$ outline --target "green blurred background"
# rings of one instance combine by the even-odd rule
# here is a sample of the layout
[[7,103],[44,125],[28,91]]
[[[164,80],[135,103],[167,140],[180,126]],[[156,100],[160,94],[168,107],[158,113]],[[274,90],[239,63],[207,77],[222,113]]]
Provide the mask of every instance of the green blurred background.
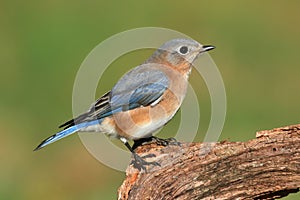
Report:
[[[125,176],[123,172],[113,170],[100,163],[89,154],[81,143],[79,137],[75,135],[54,144],[38,152],[32,152],[33,148],[43,139],[58,130],[57,125],[72,117],[72,90],[75,77],[80,65],[89,52],[102,41],[115,34],[133,28],[148,26],[164,27],[182,32],[203,43],[218,46],[211,54],[223,77],[227,93],[228,107],[225,125],[220,140],[244,141],[255,137],[255,131],[299,123],[300,116],[299,107],[300,97],[299,88],[300,16],[299,12],[300,1],[186,1],[152,1],[148,2],[132,1],[113,2],[103,1],[2,1],[0,3],[0,61],[1,69],[0,88],[1,92],[0,105],[0,149],[0,199],[116,199],[117,190]],[[141,53],[132,52],[115,61],[107,71],[106,76],[99,84],[99,95],[112,87],[114,83],[125,71],[141,63],[152,51],[145,51]],[[209,105],[209,97],[204,83],[199,83],[199,89],[204,88],[199,101],[201,108],[201,121],[198,139],[202,137],[207,128],[210,116]],[[163,131],[160,136],[176,131],[180,113],[176,117]],[[191,76],[191,83],[197,84],[197,74]],[[299,195],[289,195],[286,199],[300,199]]]

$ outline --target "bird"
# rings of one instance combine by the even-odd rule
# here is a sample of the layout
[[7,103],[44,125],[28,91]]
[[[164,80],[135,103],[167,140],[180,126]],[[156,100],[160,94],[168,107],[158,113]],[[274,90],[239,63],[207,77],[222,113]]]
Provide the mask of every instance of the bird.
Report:
[[38,150],[52,143],[77,132],[97,132],[106,134],[111,137],[119,139],[142,165],[148,163],[135,154],[133,146],[129,145],[129,140],[137,141],[143,139],[154,137],[153,134],[171,120],[179,109],[183,101],[187,91],[188,79],[192,69],[193,63],[200,55],[215,48],[213,45],[202,45],[193,39],[183,38],[178,38],[167,41],[160,47],[143,63],[132,69],[120,78],[113,88],[102,96],[92,104],[88,111],[66,122],[59,126],[62,130],[42,141],[34,150]]

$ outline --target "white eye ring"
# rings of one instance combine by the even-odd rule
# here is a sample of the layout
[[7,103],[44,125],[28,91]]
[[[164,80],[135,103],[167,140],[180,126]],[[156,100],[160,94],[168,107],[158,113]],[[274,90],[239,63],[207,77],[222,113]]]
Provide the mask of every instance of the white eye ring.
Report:
[[189,48],[186,46],[181,46],[178,50],[178,51],[181,55],[185,55],[189,52]]

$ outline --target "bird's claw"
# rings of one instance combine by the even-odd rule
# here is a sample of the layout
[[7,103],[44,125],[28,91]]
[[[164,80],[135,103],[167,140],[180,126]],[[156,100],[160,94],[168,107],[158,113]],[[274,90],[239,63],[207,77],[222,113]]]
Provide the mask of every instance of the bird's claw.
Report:
[[136,140],[135,139],[134,144],[132,148],[135,149],[139,146],[145,145],[148,144],[154,143],[160,146],[165,146],[172,145],[181,146],[181,143],[179,142],[174,138],[170,138],[164,139],[153,136],[152,136],[148,138],[142,138],[138,140]]
[[172,145],[181,146],[181,143],[179,142],[174,138],[170,138],[164,139],[153,136],[151,137],[152,141],[153,142],[154,142],[159,145],[164,146]]
[[148,158],[155,157],[155,154],[149,154],[145,156],[142,157],[135,153],[133,153],[133,155],[134,159],[131,162],[131,163],[133,166],[135,168],[141,171],[141,170],[145,170],[143,171],[147,172],[146,166],[149,165],[157,166],[161,166],[158,162],[152,161],[154,162],[148,162],[143,158]]

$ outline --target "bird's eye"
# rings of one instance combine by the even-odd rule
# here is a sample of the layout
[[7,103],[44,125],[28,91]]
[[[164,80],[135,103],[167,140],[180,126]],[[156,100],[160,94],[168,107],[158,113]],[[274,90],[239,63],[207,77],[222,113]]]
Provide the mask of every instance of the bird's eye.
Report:
[[188,47],[184,46],[182,46],[181,48],[180,46],[179,53],[183,55],[184,55],[188,53]]

